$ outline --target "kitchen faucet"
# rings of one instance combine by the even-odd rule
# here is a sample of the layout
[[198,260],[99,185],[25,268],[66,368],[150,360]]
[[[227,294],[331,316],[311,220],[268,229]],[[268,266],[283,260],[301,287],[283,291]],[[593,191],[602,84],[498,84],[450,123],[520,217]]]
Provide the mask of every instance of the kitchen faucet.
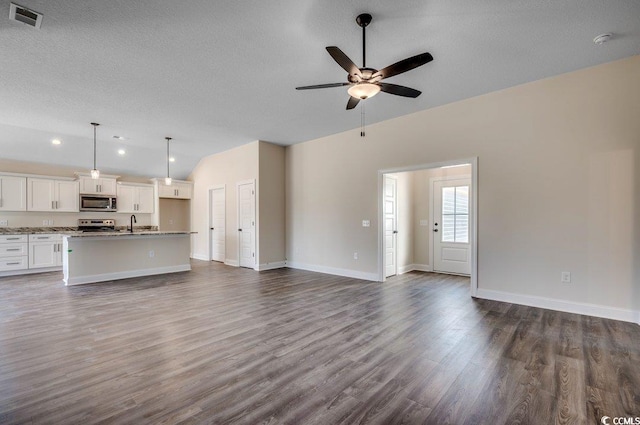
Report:
[[132,233],[134,232],[133,225],[134,223],[138,223],[137,222],[135,215],[131,215],[130,220],[130,232]]

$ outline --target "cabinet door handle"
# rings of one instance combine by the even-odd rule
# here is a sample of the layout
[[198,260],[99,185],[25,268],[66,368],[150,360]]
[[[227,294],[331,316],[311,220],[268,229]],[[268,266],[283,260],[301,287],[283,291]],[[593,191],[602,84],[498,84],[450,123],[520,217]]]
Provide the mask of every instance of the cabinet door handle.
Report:
[[11,238],[7,238],[7,240],[18,240],[21,238],[15,237],[9,237]]
[[6,251],[19,251],[22,249],[18,248],[13,248],[9,249],[6,249]]
[[6,265],[18,265],[21,263],[19,262],[10,262],[6,263]]
[[55,209],[55,201],[51,201],[52,203],[51,209]]

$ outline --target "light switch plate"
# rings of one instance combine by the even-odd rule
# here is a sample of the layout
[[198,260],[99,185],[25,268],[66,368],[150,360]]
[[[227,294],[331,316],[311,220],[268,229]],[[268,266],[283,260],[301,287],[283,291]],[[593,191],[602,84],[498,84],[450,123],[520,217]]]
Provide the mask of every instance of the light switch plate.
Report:
[[362,220],[362,227],[370,227],[370,220]]
[[8,226],[8,220],[0,220],[0,226]]

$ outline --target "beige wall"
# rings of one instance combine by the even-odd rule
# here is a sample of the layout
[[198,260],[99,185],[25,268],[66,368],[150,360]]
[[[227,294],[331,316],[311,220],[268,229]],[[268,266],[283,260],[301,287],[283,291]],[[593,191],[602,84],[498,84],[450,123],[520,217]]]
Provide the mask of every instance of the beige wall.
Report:
[[194,182],[194,191],[191,203],[191,230],[197,232],[192,238],[192,257],[204,259],[209,258],[209,191],[213,186],[226,185],[226,262],[237,265],[238,259],[237,192],[236,183],[245,180],[256,180],[258,176],[258,141],[230,150],[203,158],[190,174],[189,179]]
[[259,242],[257,259],[261,268],[268,267],[274,263],[283,263],[285,259],[285,147],[259,141],[259,169],[257,207]]
[[190,222],[190,201],[188,200],[181,199],[159,198],[159,230],[176,231],[188,231],[191,229]]
[[[523,85],[369,126],[365,140],[355,130],[289,147],[286,155],[287,207],[287,257],[293,263],[346,272],[364,277],[377,277],[378,170],[476,157],[479,162],[479,289],[626,309],[640,309],[640,179],[640,55],[631,58]],[[572,272],[572,284],[560,284],[560,271]],[[371,228],[362,228],[361,219],[371,219]],[[353,251],[360,252],[360,260],[353,260]]]

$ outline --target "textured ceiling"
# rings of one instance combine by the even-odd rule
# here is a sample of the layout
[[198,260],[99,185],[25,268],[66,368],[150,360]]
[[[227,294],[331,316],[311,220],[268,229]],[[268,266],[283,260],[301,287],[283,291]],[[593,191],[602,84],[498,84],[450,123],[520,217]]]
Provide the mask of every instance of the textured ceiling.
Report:
[[[324,46],[337,45],[359,65],[361,59],[361,30],[353,21],[360,12],[371,12],[374,20],[367,30],[367,65],[378,69],[409,56],[428,51],[436,60],[422,67],[388,80],[423,91],[418,99],[401,98],[382,93],[366,102],[367,122],[375,122],[640,53],[640,0],[565,0],[433,0],[359,1],[329,0],[219,1],[201,0],[73,1],[19,0],[19,4],[45,14],[40,31],[8,19],[9,1],[0,0],[0,157],[78,167],[79,172],[92,167],[92,120],[102,124],[98,130],[98,168],[107,173],[159,176],[165,175],[165,136],[172,136],[173,178],[185,178],[202,157],[256,140],[292,144],[359,127],[359,110],[345,111],[346,88],[294,91],[295,86],[345,81],[347,75],[328,55]],[[615,35],[606,45],[595,46],[591,39],[607,31]],[[52,147],[50,139],[58,137],[64,144]],[[123,143],[112,138],[114,134],[127,137]],[[121,147],[128,151],[122,158],[115,152]]]

